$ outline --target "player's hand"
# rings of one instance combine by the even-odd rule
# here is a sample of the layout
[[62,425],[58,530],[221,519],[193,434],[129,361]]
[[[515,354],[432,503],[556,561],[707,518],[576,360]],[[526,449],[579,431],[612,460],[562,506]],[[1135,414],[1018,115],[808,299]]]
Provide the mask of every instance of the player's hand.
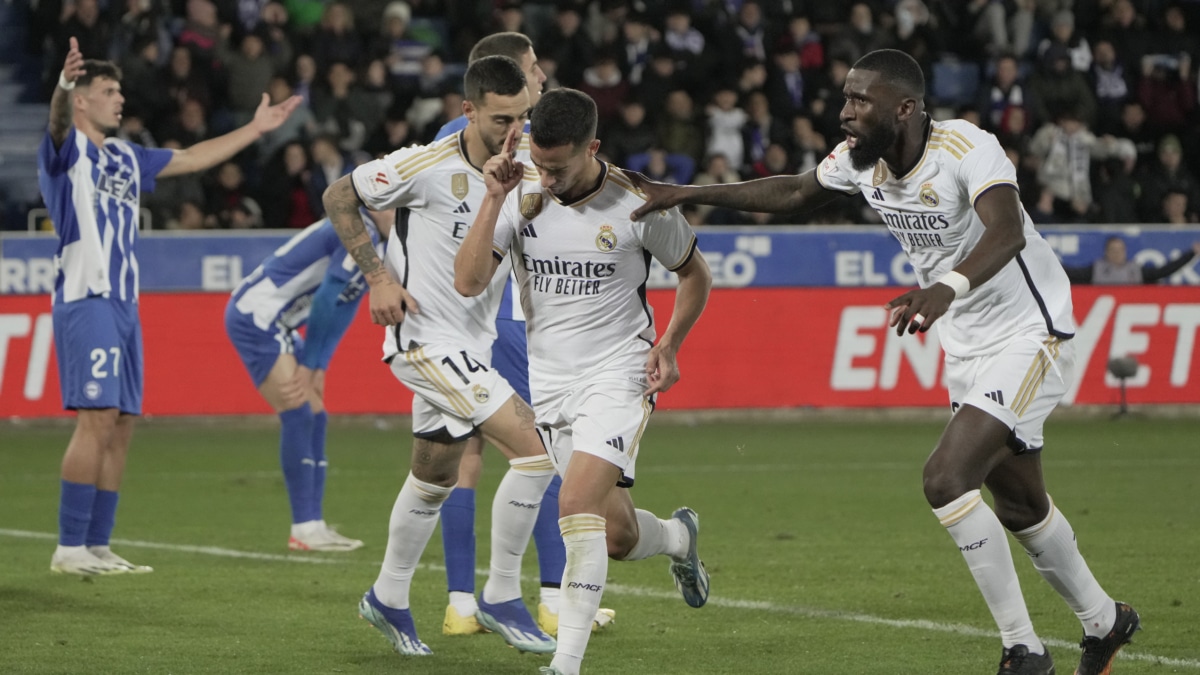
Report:
[[298,95],[294,95],[282,102],[273,106],[269,104],[269,94],[263,93],[260,103],[255,112],[251,125],[260,134],[275,130],[281,125],[301,103],[303,99]]
[[326,371],[323,369],[314,369],[310,379],[310,390],[314,398],[319,402],[323,402],[325,386],[325,377]]
[[517,128],[511,130],[506,137],[501,153],[490,158],[482,168],[488,193],[497,197],[504,197],[520,182],[524,174],[524,163],[515,160],[516,151],[524,130]]
[[657,393],[665,392],[679,380],[680,376],[674,348],[660,342],[652,347],[648,356],[645,370],[647,377],[647,388],[643,395],[647,397]]
[[385,326],[395,325],[402,322],[406,313],[419,314],[419,306],[411,294],[402,286],[389,277],[386,281],[370,286],[369,305],[373,323]]
[[646,215],[654,212],[668,209],[677,205],[682,201],[683,189],[679,186],[652,181],[639,172],[629,171],[623,171],[633,184],[633,186],[644,194],[648,200],[643,205],[631,213],[630,220],[641,221]]
[[84,64],[84,58],[79,48],[77,38],[69,37],[69,50],[63,67],[62,76],[68,83],[72,83],[85,73]]
[[906,330],[910,334],[917,332],[926,332],[938,318],[944,315],[955,298],[954,288],[939,282],[927,288],[910,291],[892,300],[884,306],[891,311],[888,327],[896,327],[896,335],[903,335]]
[[312,371],[305,367],[298,365],[291,377],[281,384],[279,392],[284,409],[290,410],[302,406],[309,399],[309,381]]

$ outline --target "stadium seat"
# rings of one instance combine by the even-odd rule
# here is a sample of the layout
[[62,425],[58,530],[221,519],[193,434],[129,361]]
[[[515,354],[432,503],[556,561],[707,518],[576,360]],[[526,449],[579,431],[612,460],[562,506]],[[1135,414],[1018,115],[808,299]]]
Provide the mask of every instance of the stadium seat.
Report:
[[949,57],[943,57],[932,65],[932,83],[930,95],[936,105],[957,106],[973,103],[980,85],[981,70],[978,64]]

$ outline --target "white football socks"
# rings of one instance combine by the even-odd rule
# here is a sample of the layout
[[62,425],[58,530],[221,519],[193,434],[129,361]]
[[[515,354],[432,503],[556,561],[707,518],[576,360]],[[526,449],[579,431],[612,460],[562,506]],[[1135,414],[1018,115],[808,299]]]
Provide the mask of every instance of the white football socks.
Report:
[[490,572],[481,597],[488,603],[496,604],[513,600],[521,596],[520,577],[522,558],[528,544],[539,513],[541,500],[555,472],[553,465],[547,455],[533,457],[510,459],[510,466],[497,490],[493,503],[491,537],[491,551]]
[[1059,593],[1081,621],[1086,635],[1103,638],[1111,630],[1116,618],[1115,601],[1105,593],[1095,578],[1079,551],[1074,533],[1069,523],[1051,500],[1050,512],[1043,521],[1029,528],[1013,533],[1026,550],[1038,572]]
[[557,614],[559,609],[561,593],[559,587],[554,587],[542,586],[540,589],[540,603],[545,605],[552,614]]
[[664,553],[678,562],[687,556],[689,545],[689,532],[681,521],[674,518],[667,520],[660,519],[649,511],[635,509],[639,530],[639,539],[622,561],[640,560]]
[[1005,530],[993,511],[981,498],[980,490],[976,489],[966,493],[943,507],[932,509],[958,546],[1000,630],[1004,647],[1009,648],[1020,643],[1026,645],[1031,653],[1044,654],[1044,647],[1034,631],[1021,591]]
[[596,613],[599,608],[607,574],[608,561],[605,531],[606,521],[602,516],[585,513],[562,517],[559,523],[566,551],[566,560],[560,599],[557,647],[551,666],[557,669],[564,675],[578,675]]
[[376,597],[386,606],[397,609],[407,609],[409,605],[409,591],[415,568],[437,524],[442,504],[449,496],[454,486],[443,487],[422,481],[414,477],[410,472],[396,499],[389,521],[389,535],[384,560],[378,577],[374,585]]

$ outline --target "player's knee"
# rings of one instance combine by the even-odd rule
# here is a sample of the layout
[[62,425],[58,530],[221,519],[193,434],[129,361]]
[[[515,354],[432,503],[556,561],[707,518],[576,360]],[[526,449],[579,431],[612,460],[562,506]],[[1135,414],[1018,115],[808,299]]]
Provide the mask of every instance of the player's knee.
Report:
[[81,410],[77,411],[76,433],[87,437],[102,447],[106,446],[116,431],[120,415],[119,409],[114,408],[98,409]]
[[458,480],[462,440],[456,441],[444,428],[437,432],[423,437],[414,437],[411,470],[413,476],[422,481],[442,487],[451,487],[457,484]]
[[1013,500],[994,495],[993,509],[998,519],[1007,530],[1017,532],[1027,529],[1043,521],[1049,513],[1049,500]]
[[980,486],[969,486],[961,476],[944,465],[936,462],[932,461],[926,463],[923,474],[923,489],[925,497],[930,506],[934,508],[939,508],[948,504],[967,492]]

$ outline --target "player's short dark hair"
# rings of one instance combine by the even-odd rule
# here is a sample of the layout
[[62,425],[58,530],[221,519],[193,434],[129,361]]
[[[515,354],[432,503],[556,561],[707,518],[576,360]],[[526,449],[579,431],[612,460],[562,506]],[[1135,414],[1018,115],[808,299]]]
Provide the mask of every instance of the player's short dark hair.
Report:
[[84,73],[77,78],[75,82],[77,86],[88,86],[97,78],[101,77],[120,82],[122,78],[122,73],[119,67],[112,62],[92,59],[88,59],[83,62]]
[[534,47],[529,37],[517,32],[502,32],[483,37],[472,49],[468,58],[468,64],[488,56],[506,56],[519,62],[521,56]]
[[925,95],[925,80],[924,75],[917,61],[902,51],[891,49],[880,49],[868,53],[854,63],[853,69],[869,70],[879,73],[882,80],[891,84],[907,95],[922,101]]
[[464,76],[464,90],[466,99],[475,103],[482,102],[486,94],[492,93],[504,96],[515,96],[526,89],[526,78],[517,62],[508,56],[495,55],[484,57],[470,64]]
[[544,149],[567,145],[577,147],[588,144],[595,139],[597,124],[597,109],[594,101],[584,92],[567,88],[558,88],[546,92],[532,109],[530,119],[531,141]]

